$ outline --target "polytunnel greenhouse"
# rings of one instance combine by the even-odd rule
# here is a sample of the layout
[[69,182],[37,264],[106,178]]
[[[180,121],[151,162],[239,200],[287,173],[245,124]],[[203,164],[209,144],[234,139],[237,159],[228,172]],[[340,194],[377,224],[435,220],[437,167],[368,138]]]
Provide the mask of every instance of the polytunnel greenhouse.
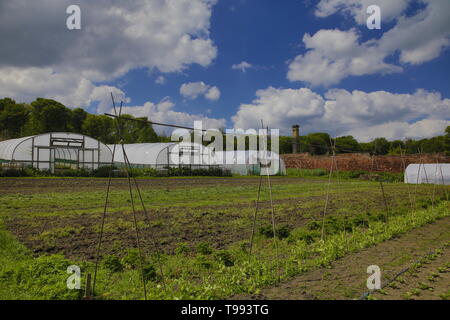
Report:
[[[41,170],[48,170],[54,173],[59,170],[84,168],[91,170],[110,165],[112,160],[114,145],[107,145],[93,138],[81,134],[71,133],[48,133],[39,135],[3,141],[0,142],[0,165],[4,168],[20,168],[31,167]],[[276,154],[267,153],[267,165],[264,165],[264,158],[255,151],[245,151],[215,152],[210,148],[201,144],[186,142],[176,143],[153,143],[123,144],[129,161],[133,168],[153,168],[159,170],[163,170],[167,168],[187,167],[193,169],[221,168],[235,174],[244,175],[261,174],[266,175],[285,174],[286,170],[283,160]],[[116,166],[121,167],[125,164],[122,145],[116,145],[114,160]]]
[[[170,167],[188,167],[193,169],[215,167],[229,170],[232,174],[249,175],[270,174],[268,175],[286,174],[286,169],[283,160],[275,153],[267,153],[267,166],[263,165],[262,156],[258,157],[258,152],[254,151],[222,151],[214,152],[212,148],[195,143],[183,143],[154,143],[124,144],[124,148],[131,166],[135,168],[152,168],[160,170]],[[114,161],[116,165],[125,165],[124,157],[121,145],[116,145],[114,157]],[[109,145],[110,150],[114,150],[114,145]]]
[[[138,144],[124,144],[124,148],[129,161],[132,167],[137,168],[146,168],[163,169],[169,167],[180,167],[201,168],[205,168],[216,165],[210,162],[212,150],[200,144],[192,143],[140,143]],[[118,165],[125,164],[123,151],[121,145],[116,145],[116,150],[114,156],[114,162]],[[109,145],[110,150],[114,150],[114,145]]]
[[48,133],[38,135],[3,141],[0,142],[0,160],[2,166],[13,167],[32,167],[41,170],[49,170],[53,172],[58,169],[96,169],[101,166],[110,164],[112,159],[112,153],[108,146],[93,138],[84,135],[72,133]]
[[412,164],[408,165],[405,171],[404,178],[404,183],[415,184],[433,184],[450,185],[450,164],[444,163],[437,163],[435,164]]
[[265,153],[252,150],[240,150],[236,151],[224,151],[216,152],[213,157],[215,163],[221,163],[223,168],[229,170],[232,174],[243,175],[286,175],[286,170],[285,163],[278,154],[268,151],[270,152]]

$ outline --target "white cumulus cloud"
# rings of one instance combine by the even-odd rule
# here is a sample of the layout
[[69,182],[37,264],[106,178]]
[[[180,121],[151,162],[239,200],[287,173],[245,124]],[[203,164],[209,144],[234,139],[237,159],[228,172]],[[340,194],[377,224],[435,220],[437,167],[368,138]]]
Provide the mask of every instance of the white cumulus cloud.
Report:
[[[0,51],[0,79],[8,77],[9,81],[6,87],[2,86],[2,94],[22,101],[33,99],[37,96],[47,96],[63,101],[71,107],[77,106],[88,107],[93,87],[105,81],[110,82],[136,68],[156,69],[163,73],[172,72],[180,72],[192,64],[207,66],[214,60],[218,50],[209,36],[210,21],[212,10],[215,0],[141,0],[128,1],[110,0],[86,1],[81,2],[82,30],[70,31],[66,28],[66,8],[74,2],[70,0],[16,0],[14,1],[0,1],[0,37],[4,44]],[[24,79],[24,75],[31,76],[33,81]],[[12,77],[8,74],[12,70],[16,76]]]
[[307,88],[293,89],[277,89],[270,87],[264,90],[258,90],[256,94],[257,98],[250,104],[242,104],[236,114],[232,119],[236,128],[256,128],[261,118],[273,128],[279,128],[283,134],[290,134],[290,129],[293,124],[299,124],[303,133],[323,131],[328,132],[333,135],[353,135],[357,138],[364,141],[379,137],[384,137],[392,139],[427,137],[443,133],[446,126],[450,125],[450,99],[444,99],[439,93],[431,92],[421,89],[412,94],[400,94],[383,91],[367,92],[356,90],[352,92],[341,89],[328,90],[323,97]]
[[[195,121],[202,121],[203,128],[208,129],[226,128],[226,119],[221,119],[211,118],[201,114],[192,114],[176,111],[174,109],[175,105],[170,99],[165,99],[158,103],[147,102],[141,106],[129,106],[123,107],[123,113],[130,114],[139,117],[146,117],[152,121],[157,122],[178,125],[182,126],[193,127]],[[168,129],[164,127],[155,125],[154,130],[160,134],[164,132],[168,135]]]
[[212,101],[220,99],[220,89],[215,86],[211,86],[206,84],[202,81],[199,82],[193,82],[182,84],[180,88],[180,94],[184,97],[192,100],[196,99],[200,96],[203,96],[207,99]]
[[[372,39],[362,42],[356,28],[344,31],[336,29],[332,30],[319,30],[314,35],[304,34],[303,42],[307,50],[304,54],[299,55],[290,63],[287,78],[291,81],[302,81],[317,86],[321,85],[328,86],[336,84],[346,77],[376,74],[385,74],[402,71],[404,66],[408,64],[421,64],[436,58],[450,45],[450,20],[447,15],[450,10],[450,0],[421,0],[425,7],[409,17],[403,14],[410,1],[361,1],[321,0],[316,9],[316,16],[324,17],[339,12],[350,13],[358,23],[363,24],[367,16],[363,19],[360,15],[361,11],[365,14],[367,5],[379,3],[382,11],[382,18],[386,21],[395,20],[395,25],[378,39]],[[387,63],[386,59],[399,52],[399,64]]]
[[358,24],[365,25],[368,16],[366,12],[368,7],[372,5],[377,5],[381,8],[382,14],[382,19],[387,22],[394,20],[406,10],[408,6],[412,1],[410,0],[341,0],[321,0],[317,5],[315,15],[319,17],[326,17],[339,12],[350,15]]
[[98,112],[104,112],[111,104],[110,92],[111,92],[120,100],[126,102],[130,101],[122,90],[115,87],[102,85],[95,85],[89,80],[77,74],[55,73],[52,68],[36,68],[32,67],[23,69],[11,67],[2,67],[0,73],[0,97],[12,97],[22,102],[30,102],[38,97],[54,99],[68,106],[74,106],[83,108],[87,108],[94,102],[100,102],[98,108]]
[[242,63],[232,65],[232,69],[234,70],[238,70],[242,72],[242,73],[246,73],[246,70],[251,68],[253,67],[252,64],[249,63],[245,61],[240,62]]
[[309,121],[312,119],[322,117],[325,111],[325,100],[319,95],[306,88],[298,89],[278,89],[270,87],[264,90],[258,90],[256,93],[257,98],[250,104],[242,104],[236,114],[232,119],[236,128],[258,128],[261,120],[265,123],[274,128],[288,128],[293,124],[292,121],[297,121],[301,119],[304,121]]

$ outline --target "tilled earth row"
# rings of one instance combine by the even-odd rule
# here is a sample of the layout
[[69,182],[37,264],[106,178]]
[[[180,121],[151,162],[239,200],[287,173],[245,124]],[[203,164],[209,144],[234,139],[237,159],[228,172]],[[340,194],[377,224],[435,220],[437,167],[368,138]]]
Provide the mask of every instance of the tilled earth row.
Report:
[[325,299],[360,299],[367,291],[367,268],[372,265],[376,265],[380,267],[382,275],[382,286],[400,272],[414,265],[424,257],[439,248],[443,251],[433,259],[422,263],[417,268],[413,269],[379,292],[372,295],[377,299],[444,299],[450,288],[450,275],[448,266],[450,262],[450,249],[448,245],[450,238],[450,217],[447,217],[411,231],[401,236],[379,244],[356,253],[348,255],[341,259],[334,262],[331,268],[319,268],[298,276],[279,285],[263,289],[259,295],[233,297],[237,299],[302,300]]

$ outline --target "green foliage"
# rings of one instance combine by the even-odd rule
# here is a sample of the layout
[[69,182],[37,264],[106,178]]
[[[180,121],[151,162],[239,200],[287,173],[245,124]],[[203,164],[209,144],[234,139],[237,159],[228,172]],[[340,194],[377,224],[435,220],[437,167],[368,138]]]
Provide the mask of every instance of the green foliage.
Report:
[[126,268],[129,269],[135,269],[139,267],[140,265],[140,258],[138,249],[136,249],[132,248],[134,249],[129,249],[128,248],[127,253],[121,260],[121,265]]
[[[116,143],[117,127],[115,120],[105,115],[99,115],[89,114],[81,108],[70,109],[55,100],[38,98],[30,104],[19,104],[10,98],[0,99],[0,139],[9,139],[49,132],[74,132],[90,136],[108,144]],[[124,143],[134,143],[159,142],[160,140],[150,124],[144,122],[130,121],[124,121],[121,125],[124,136]],[[123,115],[123,117],[134,118],[130,115]],[[147,120],[147,118],[138,118],[142,120]]]
[[111,169],[111,166],[100,166],[100,167],[92,171],[91,176],[98,177],[109,177],[111,170],[116,170],[116,167],[113,166]]
[[450,126],[448,126],[445,131],[445,133],[444,146],[446,155],[449,155],[450,157]]
[[[284,239],[289,237],[290,231],[288,227],[289,226],[282,226],[275,229],[275,232],[278,239]],[[273,229],[272,225],[266,225],[259,228],[259,234],[267,238],[273,238]]]
[[213,249],[211,248],[210,244],[205,242],[202,242],[197,245],[197,252],[201,254],[208,255],[213,253]]
[[167,176],[216,176],[220,177],[221,176],[231,176],[231,173],[227,170],[217,167],[212,167],[205,169],[192,169],[188,167],[182,167],[180,168],[169,168],[167,172]]
[[143,267],[143,271],[142,269],[144,280],[147,281],[154,281],[158,279],[158,275],[155,266],[152,264],[148,264],[144,266]]
[[69,275],[66,270],[72,263],[61,255],[53,255],[51,256],[41,256],[25,264],[21,264],[12,268],[5,270],[0,273],[0,282],[11,285],[12,284],[20,288],[32,296],[36,296],[40,299],[61,299],[65,300],[70,299],[78,299],[81,291],[73,290],[69,290],[66,285],[66,281]]
[[115,255],[106,255],[102,260],[102,268],[110,272],[118,272],[123,270],[123,266],[119,258]]
[[335,141],[336,153],[342,153],[357,152],[361,150],[360,146],[356,139],[352,136],[342,136],[344,137],[339,137],[333,140]]
[[325,169],[302,169],[288,168],[286,174],[287,172],[287,176],[296,177],[319,177],[326,176],[329,172]]
[[376,138],[372,143],[374,148],[373,153],[377,155],[384,155],[388,154],[390,146],[390,145],[389,141],[385,138]]
[[[404,181],[404,177],[403,173],[399,173],[381,172],[375,174],[368,171],[362,170],[351,170],[347,171],[333,171],[332,178],[337,179],[356,179],[376,181],[391,182],[400,182]],[[291,168],[287,170],[287,176],[296,177],[328,177],[330,172],[326,169],[295,169]]]
[[225,250],[218,250],[220,251],[216,251],[215,256],[225,267],[230,267],[234,266],[235,262],[235,261],[232,255],[229,251]]
[[279,148],[280,154],[289,154],[293,152],[293,137],[281,136],[279,138]]
[[183,255],[189,252],[189,247],[187,243],[183,242],[178,242],[177,245],[175,249],[175,254],[179,255]]
[[210,269],[211,268],[213,264],[212,261],[203,255],[198,255],[200,256],[197,256],[194,263],[201,268],[208,269]]
[[288,237],[288,242],[293,243],[297,242],[298,241],[302,241],[306,244],[308,245],[312,243],[318,238],[320,237],[320,231],[319,231],[315,229],[311,231],[312,230],[307,230],[304,228],[300,228],[293,230],[290,234],[289,239]]
[[328,133],[311,133],[304,137],[300,137],[300,152],[308,152],[314,155],[322,155],[330,152],[331,148],[331,139]]
[[[340,257],[394,237],[448,215],[448,202],[439,203],[435,201],[433,209],[411,212],[406,201],[397,203],[399,208],[393,206],[388,223],[383,223],[384,209],[357,207],[353,194],[357,191],[378,192],[378,183],[359,181],[343,182],[340,188],[346,190],[341,202],[344,210],[327,214],[325,221],[326,234],[323,241],[319,241],[322,223],[321,217],[313,212],[307,217],[315,222],[291,231],[288,238],[279,241],[280,275],[282,281],[301,273],[330,263]],[[225,299],[234,295],[255,293],[261,288],[276,284],[279,276],[276,271],[275,250],[271,241],[261,237],[255,237],[254,256],[249,257],[248,252],[242,250],[242,241],[235,242],[226,248],[227,253],[201,254],[165,255],[162,266],[165,277],[165,288],[160,284],[147,286],[149,299]],[[29,210],[29,217],[49,214],[54,206],[64,206],[63,212],[53,209],[53,216],[77,214],[81,212],[92,212],[94,206],[102,206],[102,193],[88,192],[56,194],[46,197],[23,195],[3,196],[3,201],[0,205],[0,211],[5,214],[23,212],[25,216]],[[124,269],[120,272],[111,273],[110,269],[102,267],[99,271],[97,285],[97,292],[104,299],[142,299],[141,273],[135,251],[127,254],[120,261]],[[209,187],[195,193],[199,196],[192,200],[192,187],[186,193],[181,188],[176,195],[157,190],[144,195],[146,201],[151,199],[153,203],[170,203],[171,206],[209,204],[226,204],[232,199],[240,200],[236,195],[236,186],[232,187],[234,193],[229,193],[229,188],[225,186],[215,193]],[[28,251],[16,247],[18,243],[9,237],[3,242],[0,224],[0,273],[32,264],[34,259]],[[0,297],[33,299],[42,298],[40,288],[29,282],[29,286],[21,287],[7,275],[0,282]],[[274,192],[274,199],[288,199],[298,194],[299,190],[305,195],[313,197],[311,202],[316,202],[315,196],[323,194],[323,186],[320,182],[306,185],[292,184],[290,189],[279,186]],[[70,292],[63,287],[68,275],[63,274],[58,282],[62,289],[51,295],[45,292],[45,297],[65,298],[64,294],[68,291],[69,298],[78,297],[78,292]],[[155,275],[155,260],[152,256],[153,263],[144,260],[144,269],[149,265],[149,274],[144,276],[147,281],[158,281],[159,266]],[[117,192],[111,199],[111,209],[123,210],[122,206],[127,192]],[[238,186],[238,193],[251,201],[255,199],[253,184],[248,189]],[[79,208],[81,198],[92,206],[83,210]],[[118,245],[115,249],[119,255],[123,247]],[[417,186],[420,191],[427,191],[426,186]],[[243,217],[251,212],[242,210]],[[302,217],[309,212],[301,210]],[[86,272],[82,266],[82,276]],[[101,213],[101,209],[93,214]],[[425,197],[429,198],[428,192]]]
[[38,238],[45,240],[49,240],[68,237],[79,234],[84,228],[85,227],[81,227],[75,228],[76,227],[66,226],[68,227],[58,228],[53,229],[44,232],[39,235]]
[[[0,164],[0,177],[46,177],[50,176],[65,177],[109,177],[111,166],[102,166],[94,170],[90,170],[82,168],[78,169],[72,169],[68,168],[60,169],[56,169],[54,174],[47,170],[39,170],[31,167],[19,168],[12,168],[2,169]],[[135,168],[131,168],[131,175],[135,177],[146,177],[179,176],[231,176],[230,172],[221,168],[217,168],[213,167],[208,169],[192,169],[185,167],[187,168],[171,168],[165,172],[150,168],[141,169]],[[114,165],[112,173],[112,177],[126,177],[126,173],[125,168],[118,169]]]
[[27,121],[30,112],[30,108],[23,104],[17,104],[14,100],[7,98],[0,100],[0,137],[7,139],[15,138],[20,136],[23,132],[23,128]]
[[290,233],[289,227],[285,225],[286,226],[282,226],[276,229],[276,234],[279,239],[284,239],[289,237]]
[[[351,136],[346,136],[338,137],[330,140],[329,135],[325,133],[313,133],[300,137],[300,152],[307,152],[313,155],[318,155],[331,154],[332,150],[330,141],[335,142],[335,151],[339,154],[344,153],[359,152],[380,155],[393,155],[425,153],[445,153],[450,156],[450,127],[448,127],[443,136],[434,137],[427,139],[415,140],[409,139],[405,141],[398,140],[390,141],[384,138],[377,138],[370,142],[360,143]],[[280,136],[280,154],[292,153],[292,137],[284,136]]]

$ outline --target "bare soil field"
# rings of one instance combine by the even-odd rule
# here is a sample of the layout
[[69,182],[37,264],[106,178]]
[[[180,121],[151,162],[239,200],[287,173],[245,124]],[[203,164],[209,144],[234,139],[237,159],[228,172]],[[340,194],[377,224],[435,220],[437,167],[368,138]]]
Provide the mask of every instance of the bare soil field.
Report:
[[[148,222],[142,209],[137,209],[137,218],[146,250],[151,253],[157,249],[151,239],[154,234],[158,248],[171,255],[179,243],[184,242],[194,247],[201,242],[207,242],[217,249],[224,249],[230,244],[250,238],[252,217],[254,210],[254,201],[248,201],[235,203],[231,198],[228,203],[216,205],[212,203],[190,206],[174,204],[158,206],[148,209]],[[36,254],[48,254],[61,253],[72,259],[94,260],[102,219],[104,195],[100,193],[98,198],[84,207],[78,205],[76,214],[51,214],[64,208],[64,205],[50,205],[45,215],[35,215],[20,211],[5,220],[7,227],[16,237]],[[103,252],[107,254],[118,253],[124,249],[136,247],[136,237],[134,232],[131,205],[127,199],[128,181],[123,179],[112,180],[112,186],[118,190],[127,207],[107,213],[105,221]],[[323,212],[325,198],[320,188],[320,195],[296,196],[285,196],[280,192],[281,199],[275,199],[277,225],[286,226],[291,230],[304,226],[309,222],[320,219]],[[97,191],[104,192],[107,179],[12,179],[6,183],[12,185],[10,192],[15,190],[21,194],[33,193],[35,199],[42,197],[44,202],[50,192],[64,195],[69,189],[73,192]],[[162,189],[170,197],[171,192],[176,193],[178,189],[194,187],[203,188],[244,187],[257,188],[259,180],[254,178],[233,179],[193,179],[142,179],[138,180],[143,196],[147,199],[152,199],[152,190],[159,189],[163,186],[171,189]],[[340,193],[330,198],[327,208],[330,214],[338,212],[340,207],[349,206],[349,213],[339,213],[341,215],[357,213],[358,210],[375,211],[384,206],[383,200],[379,193],[372,190],[361,190],[356,193],[339,190]],[[391,188],[390,193],[392,208],[406,204],[407,195],[402,188]],[[265,199],[260,205],[260,212],[257,218],[257,226],[268,224],[270,220],[270,203]],[[286,185],[290,187],[297,185],[311,184],[308,180],[297,178],[278,178],[273,181],[275,191],[278,186]],[[322,188],[324,182],[315,180],[312,184]],[[393,199],[402,199],[399,203]],[[302,204],[306,204],[306,208],[302,208]],[[426,192],[420,195],[426,196]]]
[[[48,179],[24,178],[2,178],[0,181],[0,194],[16,193],[25,194],[57,192],[72,192],[101,190],[106,190],[108,178],[52,178]],[[250,185],[257,186],[259,182],[258,177],[244,178],[207,178],[203,177],[199,178],[191,177],[193,178],[137,178],[139,185],[142,189],[164,188],[168,189],[201,186],[233,186]],[[276,177],[276,181],[280,183],[322,183],[324,182],[312,179]],[[111,189],[124,190],[128,188],[128,180],[125,178],[115,178],[111,185]]]

